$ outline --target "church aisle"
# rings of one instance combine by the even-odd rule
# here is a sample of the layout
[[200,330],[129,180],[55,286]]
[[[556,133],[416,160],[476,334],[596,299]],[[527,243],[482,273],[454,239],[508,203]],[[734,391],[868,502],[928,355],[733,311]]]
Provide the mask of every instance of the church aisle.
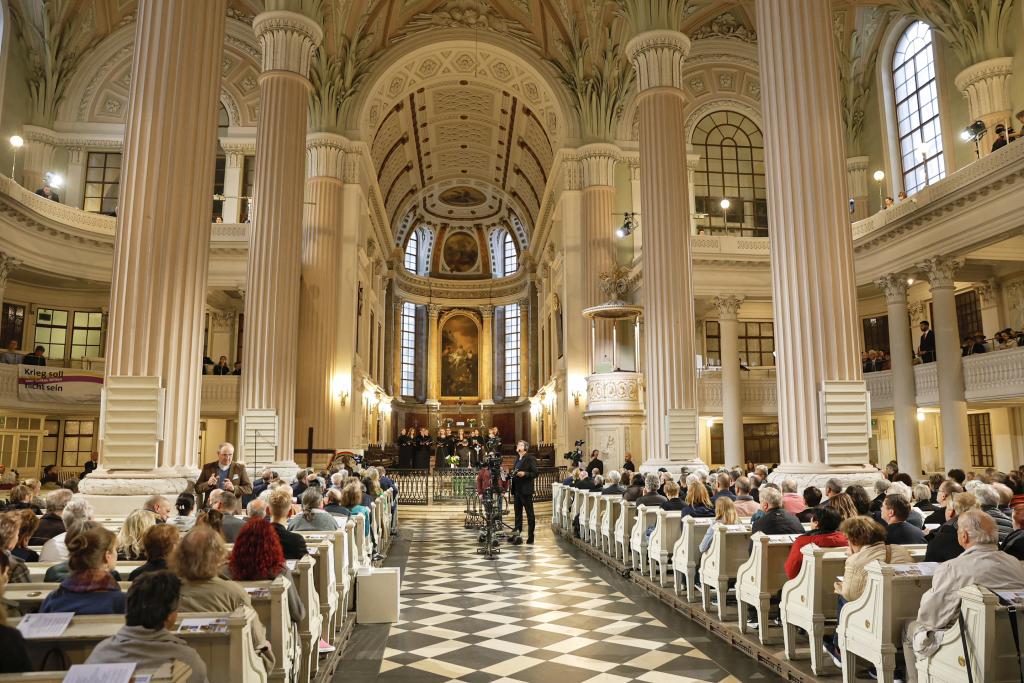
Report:
[[403,521],[401,537],[387,564],[400,564],[405,551],[401,621],[389,627],[359,626],[336,675],[338,680],[368,679],[379,660],[377,681],[384,683],[439,683],[443,681],[553,683],[609,682],[682,683],[688,681],[769,681],[777,678],[641,591],[636,586],[567,545],[556,541],[546,529],[538,534],[536,546],[503,546],[499,560],[487,560],[476,554],[476,535],[456,521]]

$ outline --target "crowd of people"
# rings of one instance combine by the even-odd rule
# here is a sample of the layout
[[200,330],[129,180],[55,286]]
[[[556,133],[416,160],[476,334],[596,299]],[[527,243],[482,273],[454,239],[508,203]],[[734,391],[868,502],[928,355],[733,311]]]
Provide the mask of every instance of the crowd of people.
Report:
[[[1024,346],[1024,330],[1015,330],[1006,328],[996,333],[993,337],[987,338],[983,332],[979,331],[964,337],[961,342],[961,355],[965,357],[982,353],[1013,349]],[[925,363],[934,362],[936,358],[934,333],[928,321],[921,321],[919,325],[921,332],[919,343],[913,359],[915,363]],[[870,349],[861,353],[862,372],[867,373],[891,369],[891,359],[888,352],[884,350]]]
[[[769,481],[770,468],[762,466],[690,472],[683,470],[677,477],[663,468],[656,473],[624,475],[614,470],[603,476],[595,470],[575,469],[562,483],[580,490],[616,495],[640,505],[681,511],[681,517],[713,518],[698,547],[702,554],[709,551],[717,525],[732,525],[749,518],[752,533],[797,535],[785,563],[785,573],[791,580],[799,574],[803,559],[802,548],[811,543],[824,548],[846,548],[848,553],[843,575],[834,587],[839,609],[865,592],[867,579],[866,566],[876,560],[894,564],[913,562],[905,546],[925,544],[924,561],[940,563],[929,590],[922,599],[917,619],[906,628],[903,652],[911,654],[897,676],[908,681],[916,680],[915,655],[923,656],[935,650],[943,632],[955,622],[959,611],[959,588],[978,583],[992,590],[1024,590],[1024,467],[1006,474],[991,468],[977,473],[954,469],[919,482],[890,462],[870,492],[861,485],[845,485],[837,478],[827,480],[823,490],[811,485],[799,492],[796,480]],[[820,646],[841,666],[841,655],[835,636],[828,636]],[[749,607],[747,627],[759,628],[756,612]],[[572,524],[579,534],[579,519]]]
[[[205,665],[186,643],[171,632],[179,611],[230,612],[238,608],[252,609],[249,597],[238,581],[270,580],[287,571],[286,560],[298,560],[308,553],[305,539],[297,531],[342,529],[352,515],[362,514],[370,542],[373,501],[390,489],[396,502],[398,488],[383,468],[363,467],[351,460],[340,460],[324,471],[301,470],[290,483],[266,469],[254,485],[237,473],[245,469],[232,461],[233,446],[222,444],[216,461],[207,465],[194,486],[173,500],[158,495],[149,497],[139,509],[129,511],[116,534],[94,520],[94,510],[88,500],[66,488],[55,488],[40,498],[40,488],[26,482],[15,487],[0,517],[0,642],[9,656],[0,659],[0,673],[20,673],[32,670],[20,632],[6,625],[6,618],[20,616],[17,605],[2,598],[6,584],[31,582],[28,562],[51,562],[43,581],[58,585],[42,602],[39,612],[72,612],[83,615],[125,614],[125,626],[95,647],[88,663],[132,662],[156,666],[175,658],[192,666],[192,683],[206,682]],[[253,612],[253,647],[268,666],[274,662],[263,626]],[[292,584],[288,597],[290,617],[297,622],[304,618],[305,608]],[[122,560],[143,562],[125,578],[115,569]],[[124,592],[118,582],[131,581],[131,587]]]

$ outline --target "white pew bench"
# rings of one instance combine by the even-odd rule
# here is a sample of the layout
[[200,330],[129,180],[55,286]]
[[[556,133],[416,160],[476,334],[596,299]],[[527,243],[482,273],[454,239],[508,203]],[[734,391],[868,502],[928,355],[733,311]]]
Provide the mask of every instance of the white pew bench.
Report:
[[625,565],[630,565],[631,549],[630,540],[636,520],[637,508],[635,503],[621,499],[619,503],[620,512],[616,524],[614,538],[615,544],[612,555],[615,558],[620,558]]
[[[134,673],[133,682],[144,676],[149,676],[150,683],[188,683],[192,672],[188,666],[181,662],[176,661],[157,667],[147,667],[137,666]],[[63,683],[68,671],[45,671],[16,674],[0,674],[0,683]]]
[[306,607],[306,616],[299,624],[299,636],[301,643],[301,652],[298,665],[299,683],[309,683],[318,666],[318,646],[322,631],[324,619],[321,614],[321,603],[315,587],[314,579],[315,557],[305,556],[299,560],[289,560],[288,564],[292,571],[292,576],[301,600]]
[[711,614],[711,591],[715,589],[717,596],[717,613],[720,620],[725,621],[725,614],[729,581],[735,579],[739,568],[749,556],[748,549],[751,527],[743,524],[731,525],[722,524],[715,528],[711,545],[706,553],[702,555],[700,563],[701,595],[702,609]]
[[923,594],[931,587],[932,576],[919,574],[919,565],[888,565],[874,561],[866,567],[868,578],[864,593],[857,599],[846,604],[839,615],[837,630],[839,648],[842,653],[842,669],[844,683],[854,683],[858,657],[875,664],[879,682],[892,683],[896,664],[897,653],[902,644],[902,633],[906,624],[916,618]]
[[601,541],[600,546],[602,551],[611,557],[615,557],[615,541],[614,536],[620,510],[621,495],[603,495],[601,499],[601,511],[600,531]]
[[659,571],[659,585],[664,586],[668,572],[668,566],[675,544],[681,535],[681,526],[680,521],[681,511],[668,511],[658,508],[656,512],[655,528],[649,539],[648,546],[648,560],[650,577],[654,581],[656,565]]
[[646,529],[655,523],[659,508],[640,505],[636,506],[636,516],[634,520],[630,538],[630,565],[643,574],[647,573],[647,554],[649,546],[649,538],[646,533]]
[[711,518],[696,518],[689,516],[681,519],[681,532],[672,549],[672,562],[674,590],[677,596],[681,593],[682,581],[685,581],[687,602],[693,602],[695,598],[695,581],[701,555],[699,547],[710,525],[715,521]]
[[563,531],[567,532],[571,531],[572,514],[574,506],[575,490],[570,486],[563,485],[562,490],[562,496],[560,505],[559,522],[560,527]]
[[754,606],[757,614],[759,639],[762,644],[767,644],[768,619],[771,597],[781,590],[788,578],[785,571],[785,563],[797,534],[768,535],[758,532],[752,535],[750,555],[737,571],[736,590],[738,625],[741,634],[746,632],[746,617],[744,605]]
[[560,526],[561,509],[563,490],[563,485],[559,482],[552,482],[552,502],[551,504],[552,510],[551,524],[554,528]]
[[577,522],[577,527],[580,539],[586,541],[588,533],[587,521],[589,517],[590,509],[592,498],[589,491],[578,490],[576,494],[576,498],[579,502],[577,513],[574,518]]
[[587,541],[593,546],[600,547],[600,541],[601,537],[600,528],[600,519],[601,501],[602,495],[600,491],[595,491],[588,493],[590,499],[589,510],[587,521]]

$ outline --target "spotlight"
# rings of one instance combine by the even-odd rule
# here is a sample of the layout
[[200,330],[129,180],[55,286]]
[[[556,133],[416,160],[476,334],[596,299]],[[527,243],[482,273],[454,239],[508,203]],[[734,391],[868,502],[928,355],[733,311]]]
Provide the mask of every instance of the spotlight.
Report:
[[621,239],[629,235],[631,235],[635,228],[634,215],[631,211],[624,214],[624,220],[621,226],[616,231],[616,236]]
[[53,172],[49,172],[45,174],[46,184],[53,188],[58,188],[62,187],[64,181],[61,175],[57,173]]
[[876,170],[873,175],[873,179],[877,182],[882,182],[885,178],[885,173],[881,170]]
[[21,148],[24,144],[24,140],[20,135],[14,135],[10,137],[9,141],[12,147],[17,148]]
[[728,210],[730,208],[731,204],[730,200],[727,198],[723,198],[720,203],[720,207],[724,210]]
[[987,131],[986,125],[982,120],[977,120],[964,129],[961,134],[961,139],[965,141],[976,141],[981,139]]

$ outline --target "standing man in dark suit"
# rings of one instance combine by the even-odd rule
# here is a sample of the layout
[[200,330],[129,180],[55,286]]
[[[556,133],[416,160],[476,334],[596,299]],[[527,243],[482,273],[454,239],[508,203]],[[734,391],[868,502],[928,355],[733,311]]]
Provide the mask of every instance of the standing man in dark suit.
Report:
[[194,486],[196,493],[203,496],[203,507],[206,507],[206,501],[211,490],[220,489],[234,493],[236,497],[248,496],[252,494],[253,486],[249,479],[244,464],[233,462],[234,446],[230,443],[225,442],[220,445],[217,456],[217,461],[205,464]]
[[527,453],[527,442],[520,440],[517,444],[517,457],[512,470],[512,491],[514,499],[515,531],[522,532],[522,516],[525,508],[528,525],[528,531],[527,544],[534,544],[534,539],[536,522],[533,503],[534,487],[534,480],[538,475],[539,471],[537,462],[535,457]]
[[925,320],[920,322],[919,326],[922,333],[920,339],[918,353],[922,363],[927,363],[934,362],[936,358],[934,333],[930,328],[930,322]]

